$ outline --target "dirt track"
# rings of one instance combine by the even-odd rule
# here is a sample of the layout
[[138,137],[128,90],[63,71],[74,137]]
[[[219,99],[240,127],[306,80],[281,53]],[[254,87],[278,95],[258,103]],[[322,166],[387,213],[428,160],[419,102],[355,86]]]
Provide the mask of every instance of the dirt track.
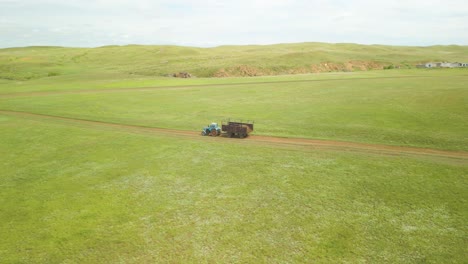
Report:
[[451,151],[413,147],[395,146],[338,141],[328,140],[321,140],[297,138],[285,138],[269,136],[260,136],[252,135],[245,139],[237,139],[201,137],[199,131],[189,131],[150,127],[134,125],[120,124],[74,118],[64,117],[33,113],[4,110],[0,110],[0,114],[38,120],[49,120],[62,122],[75,125],[83,125],[89,127],[99,127],[110,128],[122,131],[128,131],[137,133],[154,134],[158,134],[191,138],[211,140],[229,140],[230,142],[249,143],[247,142],[272,145],[293,146],[297,146],[315,148],[321,148],[346,151],[355,152],[371,153],[385,155],[403,156],[408,155],[419,155],[442,157],[468,160],[468,152],[458,151]]

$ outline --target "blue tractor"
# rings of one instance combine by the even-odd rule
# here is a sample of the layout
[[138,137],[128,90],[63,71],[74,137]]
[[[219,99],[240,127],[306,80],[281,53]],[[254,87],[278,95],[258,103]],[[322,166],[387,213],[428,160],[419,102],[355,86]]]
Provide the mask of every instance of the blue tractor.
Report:
[[208,136],[206,135],[215,136],[219,136],[221,133],[221,129],[218,125],[217,123],[211,123],[211,124],[204,128],[203,129],[201,133],[202,136]]

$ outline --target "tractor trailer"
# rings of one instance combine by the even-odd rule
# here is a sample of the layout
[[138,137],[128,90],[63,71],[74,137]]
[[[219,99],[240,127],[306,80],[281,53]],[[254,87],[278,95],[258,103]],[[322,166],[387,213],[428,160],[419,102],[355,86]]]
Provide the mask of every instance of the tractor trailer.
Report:
[[201,136],[218,136],[222,133],[228,137],[232,138],[233,137],[244,138],[248,136],[250,132],[254,131],[254,125],[252,121],[245,122],[241,122],[233,121],[227,120],[229,121],[223,121],[220,128],[217,123],[212,123],[206,127],[202,129]]

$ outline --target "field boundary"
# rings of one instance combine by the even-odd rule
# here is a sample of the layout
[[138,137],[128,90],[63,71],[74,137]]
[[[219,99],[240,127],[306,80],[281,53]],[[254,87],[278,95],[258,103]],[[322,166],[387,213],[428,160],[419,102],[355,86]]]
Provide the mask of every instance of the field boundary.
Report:
[[[142,91],[163,90],[199,88],[222,87],[228,87],[242,85],[269,84],[305,83],[312,82],[340,81],[367,80],[390,79],[401,78],[401,79],[408,78],[435,78],[439,76],[390,76],[388,77],[379,77],[345,78],[319,79],[315,80],[297,80],[277,81],[255,82],[233,83],[207,84],[182,85],[166,86],[131,87],[113,88],[102,88],[88,89],[60,90],[21,92],[0,93],[0,98],[10,98],[26,96],[39,96],[56,95],[79,94],[86,94],[123,92],[136,91]],[[456,75],[454,76],[465,77],[468,75]]]
[[291,138],[268,136],[252,135],[244,139],[231,139],[220,137],[213,138],[211,137],[202,137],[198,131],[193,131],[172,129],[135,125],[108,122],[68,117],[50,115],[19,111],[3,110],[0,109],[0,114],[24,118],[32,118],[46,120],[64,121],[70,123],[79,124],[87,126],[98,126],[127,131],[134,132],[165,135],[196,139],[229,140],[229,142],[248,143],[252,143],[256,142],[268,145],[297,146],[315,148],[324,148],[343,151],[360,152],[385,155],[400,156],[409,155],[442,157],[468,160],[468,152],[443,150],[403,146],[398,146],[341,141],[312,139],[298,138]]

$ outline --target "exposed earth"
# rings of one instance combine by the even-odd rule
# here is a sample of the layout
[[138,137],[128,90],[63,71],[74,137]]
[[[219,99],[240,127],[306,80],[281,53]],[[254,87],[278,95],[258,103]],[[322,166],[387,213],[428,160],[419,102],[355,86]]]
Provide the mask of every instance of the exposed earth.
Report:
[[324,62],[307,66],[293,68],[285,70],[286,69],[279,69],[275,70],[270,68],[263,68],[246,65],[240,65],[232,67],[220,69],[213,74],[213,77],[235,77],[258,76],[286,74],[306,74],[311,73],[334,72],[349,72],[357,70],[361,71],[383,69],[385,65],[384,63],[372,61],[348,61],[344,63]]

